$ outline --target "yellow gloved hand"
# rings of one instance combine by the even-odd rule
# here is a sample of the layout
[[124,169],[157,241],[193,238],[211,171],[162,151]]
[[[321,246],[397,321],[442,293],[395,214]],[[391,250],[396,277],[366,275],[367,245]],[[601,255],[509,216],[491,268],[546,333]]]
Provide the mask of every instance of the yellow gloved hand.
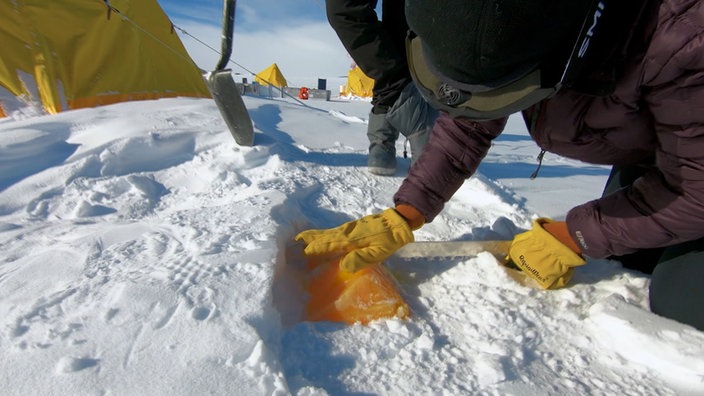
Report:
[[563,287],[570,281],[574,271],[574,267],[583,265],[587,262],[577,253],[546,230],[543,225],[557,222],[544,218],[534,220],[532,229],[516,236],[510,245],[507,258],[527,275],[536,280],[543,289],[555,289]]
[[355,272],[366,266],[382,262],[404,245],[414,241],[412,232],[406,220],[393,209],[387,209],[379,214],[369,215],[357,220],[345,223],[335,228],[320,230],[311,230],[303,231],[294,238],[298,241],[302,241],[307,245],[303,251],[308,256],[331,255],[337,253],[345,256],[340,260],[340,268],[348,272]]

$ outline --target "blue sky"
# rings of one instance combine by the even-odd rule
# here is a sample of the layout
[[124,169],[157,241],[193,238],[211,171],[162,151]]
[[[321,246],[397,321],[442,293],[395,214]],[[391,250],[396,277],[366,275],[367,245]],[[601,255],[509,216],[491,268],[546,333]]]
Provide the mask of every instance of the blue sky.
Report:
[[[331,78],[346,75],[352,61],[329,26],[325,14],[324,0],[237,0],[232,60],[238,64],[231,64],[233,71],[245,75],[260,71],[275,62],[289,81],[304,78]],[[157,0],[174,24],[216,49],[220,50],[223,0]],[[193,38],[180,34],[183,42],[196,64],[205,70],[213,70],[220,56]]]
[[[284,21],[288,19],[303,22],[318,22],[325,21],[324,0],[238,0],[236,11],[236,25],[244,29],[253,30],[261,30],[265,27],[260,23],[264,21]],[[195,20],[202,23],[220,26],[220,21],[223,4],[223,0],[157,0],[165,11],[172,18]]]

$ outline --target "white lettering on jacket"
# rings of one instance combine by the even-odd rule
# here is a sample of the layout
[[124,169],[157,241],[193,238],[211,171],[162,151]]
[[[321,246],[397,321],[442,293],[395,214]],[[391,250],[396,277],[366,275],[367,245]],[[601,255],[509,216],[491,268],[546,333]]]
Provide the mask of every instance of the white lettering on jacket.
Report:
[[582,58],[586,53],[588,49],[590,42],[598,23],[599,19],[602,15],[602,11],[604,10],[605,6],[604,2],[599,2],[597,6],[597,10],[593,13],[593,20],[592,24],[588,30],[586,36],[582,42],[580,48],[578,52],[578,58]]

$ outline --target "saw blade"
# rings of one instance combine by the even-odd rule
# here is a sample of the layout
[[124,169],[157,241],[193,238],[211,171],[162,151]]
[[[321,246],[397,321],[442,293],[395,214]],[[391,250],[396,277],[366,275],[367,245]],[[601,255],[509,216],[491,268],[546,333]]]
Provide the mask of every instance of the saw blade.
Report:
[[507,260],[507,255],[511,240],[488,240],[486,241],[426,241],[409,243],[394,253],[394,256],[403,259],[415,259],[419,258],[434,259],[445,259],[468,258],[474,257],[483,252],[488,252],[495,256],[498,263],[505,269],[507,274],[521,285],[537,289],[541,288],[539,284],[524,273],[511,260]]
[[395,252],[395,256],[401,258],[445,258],[474,257],[483,252],[488,252],[494,255],[501,263],[505,259],[511,240],[489,240],[487,241],[426,241],[409,243]]

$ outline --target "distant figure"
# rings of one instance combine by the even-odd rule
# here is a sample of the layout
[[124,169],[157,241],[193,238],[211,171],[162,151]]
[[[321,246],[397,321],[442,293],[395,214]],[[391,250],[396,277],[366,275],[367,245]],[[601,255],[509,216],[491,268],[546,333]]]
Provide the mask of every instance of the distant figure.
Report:
[[417,90],[409,73],[404,42],[408,29],[404,13],[404,0],[387,0],[382,2],[382,12],[383,20],[379,20],[375,10],[378,1],[338,0],[326,0],[327,16],[330,24],[353,59],[365,74],[375,81],[367,131],[369,143],[368,171],[377,175],[393,175],[396,171],[396,141],[401,133],[407,138],[411,148],[412,164],[417,159],[428,139],[428,135],[437,116],[437,111],[428,105]]
[[406,17],[413,33],[409,38],[409,59],[413,77],[424,96],[442,111],[426,148],[394,196],[395,207],[330,230],[308,230],[297,236],[307,244],[306,253],[342,252],[341,268],[353,271],[384,259],[413,238],[412,231],[433,220],[461,185],[473,174],[490,148],[492,140],[501,133],[510,114],[521,112],[531,135],[542,150],[593,163],[614,165],[602,197],[574,207],[566,215],[566,221],[535,219],[532,229],[514,237],[507,257],[546,290],[567,286],[575,267],[586,263],[584,257],[615,259],[627,267],[653,274],[649,285],[651,311],[704,331],[704,100],[704,0],[666,0],[658,1],[596,0],[551,1],[543,0],[406,0]]

